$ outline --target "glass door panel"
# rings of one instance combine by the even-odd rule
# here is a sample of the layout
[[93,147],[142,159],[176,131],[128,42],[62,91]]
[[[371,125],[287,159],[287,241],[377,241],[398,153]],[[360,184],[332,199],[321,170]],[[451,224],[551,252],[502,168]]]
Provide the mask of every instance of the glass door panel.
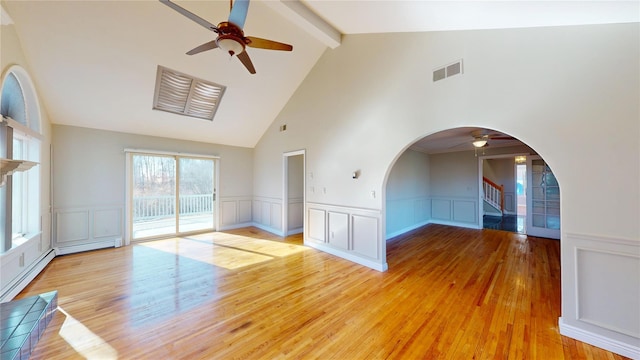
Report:
[[207,230],[213,230],[214,208],[215,195],[214,186],[214,161],[210,159],[186,158],[179,157],[179,209],[178,232],[182,233],[189,232]]
[[175,158],[171,156],[163,156],[134,154],[132,160],[132,172],[133,192],[132,211],[133,217],[132,227],[133,239],[137,239],[158,236],[176,234],[176,165]]
[[528,194],[532,194],[528,198],[528,219],[527,234],[534,236],[539,236],[560,239],[560,192],[558,183],[549,166],[540,157],[532,157],[528,162],[529,169],[527,172],[530,176]]

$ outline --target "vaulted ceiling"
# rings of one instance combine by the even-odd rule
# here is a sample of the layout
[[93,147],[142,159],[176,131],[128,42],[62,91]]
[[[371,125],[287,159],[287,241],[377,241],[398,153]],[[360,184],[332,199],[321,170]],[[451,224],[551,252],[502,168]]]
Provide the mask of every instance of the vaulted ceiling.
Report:
[[[435,31],[632,22],[639,22],[638,1],[472,1],[288,0],[255,0],[251,2],[244,30],[244,34],[293,44],[293,53],[248,48],[258,74],[250,75],[239,61],[215,50],[188,57],[185,52],[214,38],[214,34],[157,1],[2,1],[3,24],[14,24],[40,97],[52,123],[247,147],[255,145],[323,53],[340,45],[341,35],[366,33]],[[227,86],[214,120],[210,121],[152,110],[156,71],[159,65]],[[191,1],[175,0],[178,4],[214,24],[225,21],[229,14],[229,1]]]

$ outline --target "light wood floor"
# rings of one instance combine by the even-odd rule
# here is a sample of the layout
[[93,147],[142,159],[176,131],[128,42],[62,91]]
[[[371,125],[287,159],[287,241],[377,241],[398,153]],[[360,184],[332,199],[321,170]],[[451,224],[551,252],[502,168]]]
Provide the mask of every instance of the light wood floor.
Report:
[[619,356],[559,335],[557,322],[560,315],[560,279],[559,242],[490,230],[476,230],[430,225],[390,241],[387,247],[389,271],[381,273],[303,246],[300,236],[281,239],[254,228],[145,243],[131,246],[57,257],[19,297],[24,297],[52,290],[59,290],[59,310],[34,351],[32,359],[197,359],[272,359],[276,358],[375,359],[624,359]]

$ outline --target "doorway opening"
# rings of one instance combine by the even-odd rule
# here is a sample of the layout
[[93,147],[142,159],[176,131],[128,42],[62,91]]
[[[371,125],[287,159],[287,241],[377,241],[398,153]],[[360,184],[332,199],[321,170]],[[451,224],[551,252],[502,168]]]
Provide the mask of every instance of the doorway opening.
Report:
[[524,210],[519,207],[522,196],[525,192],[524,181],[518,178],[518,163],[527,156],[520,154],[503,154],[491,156],[484,156],[479,159],[480,163],[479,169],[482,186],[480,190],[480,200],[482,212],[482,227],[486,229],[501,230],[526,234],[525,227],[526,221],[523,213],[526,209],[526,202]]
[[305,150],[283,153],[283,235],[286,236],[303,233],[304,229],[305,186]]

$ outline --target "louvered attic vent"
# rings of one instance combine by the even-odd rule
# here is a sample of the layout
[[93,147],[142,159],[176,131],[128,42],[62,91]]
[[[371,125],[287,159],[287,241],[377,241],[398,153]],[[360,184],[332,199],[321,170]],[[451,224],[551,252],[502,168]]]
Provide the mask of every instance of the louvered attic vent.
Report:
[[212,121],[224,92],[227,87],[211,82],[205,81],[183,73],[160,66],[158,66],[154,98],[153,109],[204,119]]

